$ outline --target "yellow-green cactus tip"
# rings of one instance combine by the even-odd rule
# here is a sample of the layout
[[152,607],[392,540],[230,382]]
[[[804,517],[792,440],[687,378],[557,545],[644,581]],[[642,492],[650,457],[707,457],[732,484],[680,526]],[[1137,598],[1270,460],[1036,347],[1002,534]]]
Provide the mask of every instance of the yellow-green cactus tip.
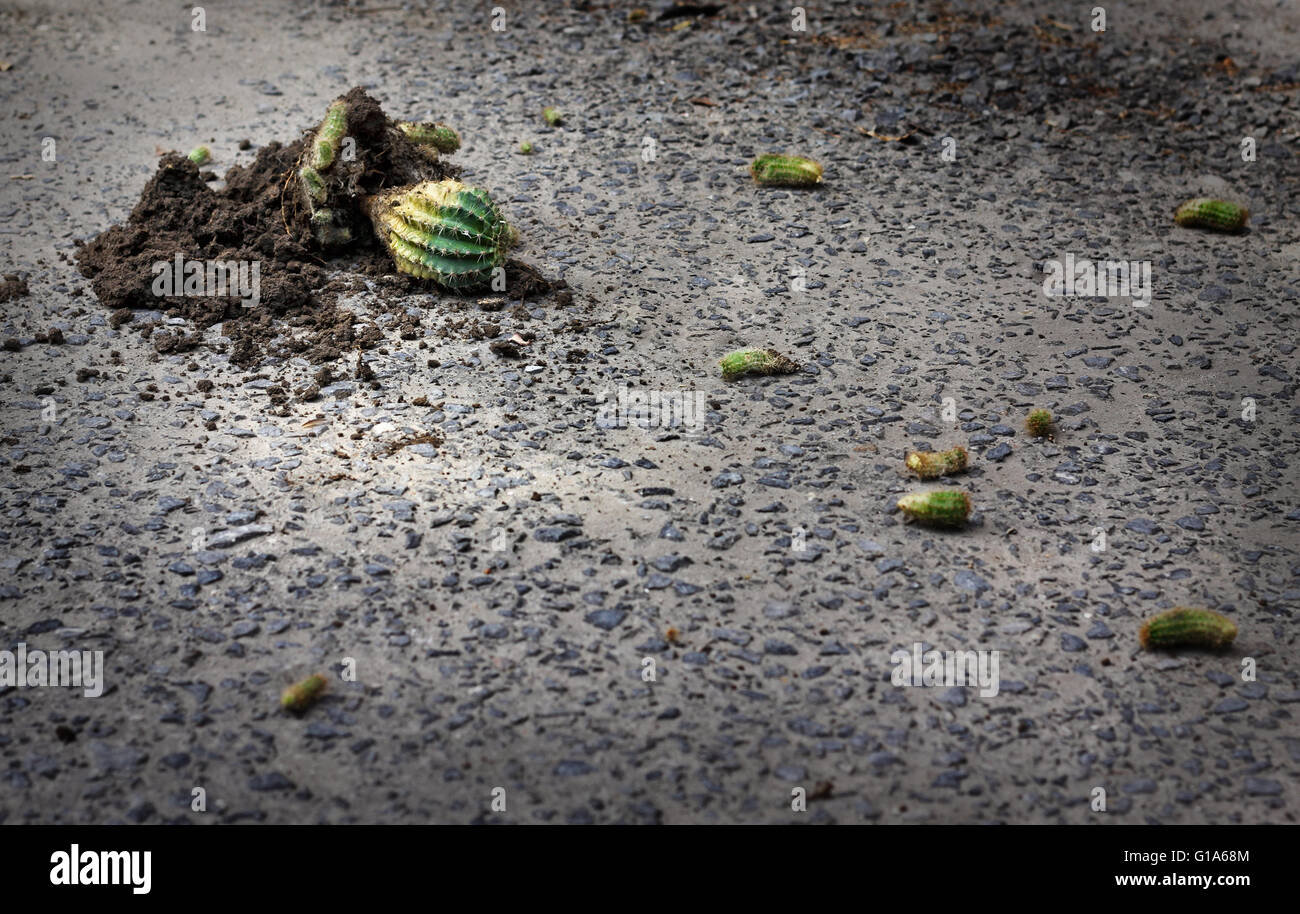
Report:
[[1249,211],[1246,207],[1224,200],[1208,198],[1194,198],[1179,206],[1175,213],[1175,221],[1179,226],[1202,228],[1223,232],[1236,232],[1242,230],[1249,218]]
[[755,158],[751,166],[751,173],[756,182],[765,186],[804,187],[816,186],[822,182],[823,167],[815,161],[804,157],[775,154],[762,154]]
[[188,153],[187,158],[197,166],[202,166],[209,163],[211,159],[210,151],[208,147],[201,145],[196,147]]
[[774,375],[794,373],[799,370],[799,364],[772,349],[747,348],[733,351],[724,356],[719,362],[724,380],[732,380],[748,375]]
[[284,690],[281,696],[281,706],[286,710],[293,712],[299,712],[304,710],[312,704],[324,691],[328,683],[327,678],[322,674],[313,674],[300,681],[289,686]]
[[1040,408],[1036,408],[1029,413],[1025,421],[1026,430],[1032,437],[1045,437],[1051,433],[1054,420],[1050,411]]
[[919,523],[937,527],[960,527],[965,524],[971,511],[970,497],[963,491],[955,489],[939,489],[907,494],[898,500],[897,507],[907,517]]
[[547,107],[542,110],[542,115],[546,122],[552,127],[556,127],[562,124],[565,116],[556,107]]
[[907,468],[924,480],[961,472],[968,467],[968,453],[964,447],[958,446],[945,451],[933,452],[909,452],[904,460]]
[[533,154],[534,148],[530,142],[525,141],[520,143],[518,151],[523,155],[529,155]]
[[1144,649],[1154,649],[1185,646],[1219,649],[1230,645],[1238,634],[1237,626],[1227,617],[1209,610],[1182,607],[1175,608],[1145,621],[1139,632],[1139,642]]

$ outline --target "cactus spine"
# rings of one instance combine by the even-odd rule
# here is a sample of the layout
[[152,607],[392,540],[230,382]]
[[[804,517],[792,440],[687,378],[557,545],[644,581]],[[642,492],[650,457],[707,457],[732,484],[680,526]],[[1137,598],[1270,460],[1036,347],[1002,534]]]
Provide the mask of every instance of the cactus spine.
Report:
[[1153,649],[1182,646],[1195,646],[1211,648],[1221,648],[1230,645],[1238,634],[1237,626],[1228,618],[1218,613],[1202,609],[1177,607],[1145,621],[1139,632],[1139,642],[1144,649]]
[[284,690],[281,696],[281,705],[286,711],[299,712],[304,710],[312,704],[324,691],[328,682],[327,678],[322,674],[313,674],[300,681],[289,686]]
[[1044,437],[1050,434],[1054,420],[1050,411],[1040,408],[1032,409],[1026,418],[1025,425],[1027,432],[1034,437]]
[[746,375],[772,375],[793,373],[799,370],[798,364],[772,349],[760,349],[751,348],[733,351],[724,356],[720,361],[723,380],[733,380]]
[[969,497],[965,492],[955,489],[940,489],[923,492],[911,493],[898,500],[897,506],[907,517],[915,521],[929,526],[944,527],[962,527],[966,522],[972,509]]
[[393,258],[398,271],[420,278],[432,280],[447,289],[466,290],[486,285],[492,280],[493,271],[503,263],[511,235],[507,224],[486,192],[447,178],[402,188],[368,199],[365,206],[377,234]]
[[911,452],[906,455],[905,462],[908,469],[915,473],[922,479],[931,479],[964,471],[968,464],[968,455],[965,448],[959,446],[945,451],[935,452]]
[[1248,208],[1227,201],[1208,198],[1195,198],[1179,206],[1175,213],[1175,221],[1179,226],[1205,228],[1222,232],[1235,232],[1244,227],[1249,217]]
[[764,154],[758,156],[751,165],[751,174],[760,185],[771,186],[806,187],[815,186],[821,183],[823,170],[820,164],[808,158],[775,154]]

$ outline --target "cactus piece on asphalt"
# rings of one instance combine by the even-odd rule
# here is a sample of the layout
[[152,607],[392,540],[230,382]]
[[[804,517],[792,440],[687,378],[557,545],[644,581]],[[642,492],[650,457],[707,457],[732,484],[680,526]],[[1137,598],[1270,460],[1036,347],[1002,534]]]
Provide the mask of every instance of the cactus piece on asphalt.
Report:
[[534,149],[531,143],[526,141],[520,143],[519,148],[519,153],[523,155],[530,155],[533,153]]
[[1139,632],[1139,642],[1144,649],[1154,649],[1183,646],[1222,648],[1231,644],[1237,635],[1237,626],[1230,619],[1216,612],[1195,608],[1177,607],[1145,621]]
[[1179,206],[1175,213],[1175,221],[1179,226],[1188,227],[1205,228],[1222,232],[1236,232],[1243,228],[1249,218],[1249,208],[1223,200],[1208,198],[1195,198]]
[[304,710],[317,700],[327,687],[328,679],[322,674],[314,674],[285,688],[281,696],[281,707],[292,712],[300,712]]
[[945,451],[933,452],[909,452],[904,460],[908,469],[915,473],[922,479],[931,479],[964,471],[968,464],[968,454],[964,447],[958,446]]
[[775,375],[795,373],[800,369],[798,364],[772,349],[762,349],[750,348],[733,351],[724,356],[720,361],[723,380],[732,380],[748,375]]
[[1050,411],[1040,408],[1032,409],[1026,418],[1025,425],[1027,432],[1034,437],[1045,437],[1051,433],[1054,420]]
[[562,113],[556,108],[552,107],[545,107],[542,112],[543,117],[548,124],[553,127],[559,126],[563,123],[564,117]]
[[775,154],[765,154],[757,156],[751,165],[751,174],[760,185],[771,186],[802,187],[816,186],[821,183],[823,170],[820,164],[808,158]]
[[940,527],[960,527],[965,525],[971,510],[971,503],[969,497],[965,492],[955,489],[941,489],[907,494],[897,502],[897,507],[909,518],[924,525]]
[[510,237],[509,227],[486,191],[468,186],[452,178],[400,188],[368,199],[365,207],[377,234],[392,257],[399,272],[430,280],[449,290],[469,290],[490,284],[494,270],[503,264]]
[[342,99],[332,102],[312,141],[312,155],[311,166],[319,171],[328,169],[337,155],[347,126],[347,105]]
[[188,153],[187,158],[196,165],[200,167],[209,163],[211,159],[210,150],[205,146],[201,145],[196,147]]
[[412,142],[418,145],[432,147],[443,153],[454,153],[460,148],[461,138],[458,132],[453,128],[444,124],[425,122],[397,121],[396,125]]

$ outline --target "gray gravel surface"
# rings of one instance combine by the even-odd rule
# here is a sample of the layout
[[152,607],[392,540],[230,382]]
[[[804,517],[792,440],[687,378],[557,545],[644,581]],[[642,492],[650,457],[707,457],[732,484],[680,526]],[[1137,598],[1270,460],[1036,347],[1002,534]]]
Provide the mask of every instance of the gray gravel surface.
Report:
[[[1300,798],[1296,608],[1300,607],[1298,104],[1300,8],[1269,2],[1107,4],[1107,31],[1092,31],[1088,3],[808,4],[806,32],[793,31],[787,4],[729,4],[718,16],[627,21],[632,4],[507,4],[503,31],[493,31],[489,4],[210,4],[204,32],[191,31],[191,3],[9,3],[1,12],[0,271],[26,274],[31,295],[3,303],[0,474],[0,633],[6,645],[104,651],[106,694],[93,700],[72,689],[0,689],[3,822],[932,822],[1294,822]],[[311,403],[274,394],[307,385],[317,366],[273,361],[249,371],[230,366],[218,326],[194,352],[161,355],[128,325],[114,330],[71,261],[76,245],[126,217],[162,150],[210,145],[217,174],[315,123],[330,99],[359,83],[398,117],[437,118],[461,129],[466,180],[489,187],[523,235],[519,255],[571,284],[574,302],[497,313],[502,332],[536,334],[521,360],[506,360],[457,330],[466,302],[432,293],[409,297],[420,327],[364,354],[374,380],[356,380],[350,364]],[[971,450],[972,525],[956,533],[901,523],[905,450],[960,444]],[[1044,296],[1044,263],[1067,255],[1151,262],[1153,299]],[[1000,650],[1001,691],[892,686],[893,651]],[[1136,644],[1141,619],[1177,604],[1218,609],[1241,629],[1229,652],[1143,653]],[[601,427],[596,418],[621,388],[704,394],[699,427]],[[811,192],[755,188],[747,162],[767,150],[799,152],[825,164],[825,186]],[[1249,204],[1251,231],[1225,237],[1173,226],[1173,207],[1202,193]],[[716,359],[743,345],[774,346],[802,363],[798,375],[721,382]],[[335,680],[325,698],[300,717],[278,710],[283,685],[318,669]],[[1053,439],[1029,439],[1021,422],[1033,404],[1058,415]],[[360,293],[349,300],[359,323],[390,321]],[[547,104],[568,116],[553,130],[539,116]]]

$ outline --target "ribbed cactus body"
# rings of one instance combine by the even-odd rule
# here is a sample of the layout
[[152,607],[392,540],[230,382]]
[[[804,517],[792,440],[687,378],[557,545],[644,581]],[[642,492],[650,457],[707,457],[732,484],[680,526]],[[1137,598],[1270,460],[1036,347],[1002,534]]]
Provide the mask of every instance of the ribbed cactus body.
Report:
[[461,138],[458,132],[452,127],[442,124],[426,122],[397,121],[396,125],[411,141],[419,145],[432,147],[443,153],[454,153],[460,148]]
[[1208,198],[1195,198],[1181,205],[1175,212],[1175,221],[1179,226],[1204,228],[1224,232],[1235,232],[1244,227],[1249,217],[1249,210],[1245,207],[1223,200]]
[[297,712],[304,710],[318,698],[324,691],[328,682],[325,676],[321,674],[313,674],[300,681],[289,686],[284,690],[281,696],[281,706],[286,710]]
[[926,525],[940,527],[962,527],[966,522],[972,509],[969,497],[965,492],[955,489],[941,489],[907,494],[897,502],[897,506],[908,518]]
[[733,380],[746,375],[765,375],[788,374],[799,370],[798,364],[772,349],[762,349],[751,348],[733,351],[724,356],[720,361],[723,380]]
[[371,198],[365,205],[377,234],[393,258],[398,271],[435,282],[447,289],[466,290],[481,287],[491,282],[493,271],[503,263],[511,235],[507,224],[486,192],[451,179],[420,183]]
[[964,471],[969,463],[966,448],[958,446],[948,450],[936,452],[909,452],[905,459],[906,467],[923,479],[930,479]]
[[313,139],[311,166],[318,170],[328,169],[337,155],[347,126],[347,106],[342,100],[336,100],[329,108]]
[[1147,620],[1140,629],[1139,640],[1142,647],[1146,649],[1185,646],[1219,648],[1231,645],[1237,634],[1237,626],[1228,618],[1218,613],[1202,609],[1178,607]]
[[751,173],[758,184],[770,186],[807,187],[821,183],[823,170],[820,164],[808,158],[775,154],[764,154],[758,156],[751,165]]
[[1050,434],[1054,421],[1051,412],[1045,409],[1039,408],[1030,411],[1025,421],[1026,430],[1032,437],[1044,437]]

